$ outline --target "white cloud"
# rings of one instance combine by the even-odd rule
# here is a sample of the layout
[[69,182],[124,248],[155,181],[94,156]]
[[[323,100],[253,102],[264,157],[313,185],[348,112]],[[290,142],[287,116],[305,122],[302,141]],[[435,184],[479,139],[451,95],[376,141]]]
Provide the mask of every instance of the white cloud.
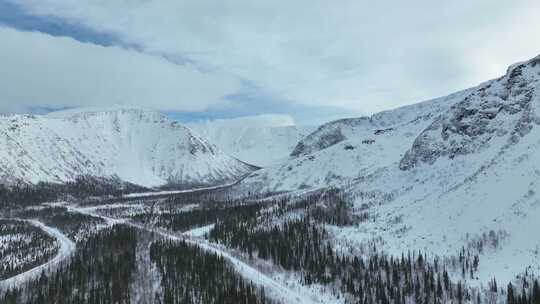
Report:
[[149,107],[166,110],[200,111],[219,103],[223,96],[237,91],[240,85],[238,81],[228,76],[203,73],[190,66],[179,66],[161,58],[116,47],[104,47],[86,43],[81,43],[68,38],[59,38],[36,32],[22,32],[0,26],[0,40],[3,44],[0,48],[0,111],[24,111],[30,107],[48,107],[101,106],[113,104],[125,104]]
[[503,73],[507,65],[536,55],[540,50],[540,40],[536,39],[540,25],[540,4],[537,0],[510,1],[495,3],[491,0],[462,0],[446,2],[426,0],[400,1],[371,1],[349,0],[335,2],[323,0],[274,1],[206,0],[171,0],[149,1],[118,0],[112,1],[12,0],[34,14],[56,16],[103,31],[117,34],[128,42],[140,44],[147,53],[165,53],[184,57],[194,61],[200,68],[240,77],[284,99],[306,104],[338,106],[368,112],[375,111],[441,95],[473,85]]

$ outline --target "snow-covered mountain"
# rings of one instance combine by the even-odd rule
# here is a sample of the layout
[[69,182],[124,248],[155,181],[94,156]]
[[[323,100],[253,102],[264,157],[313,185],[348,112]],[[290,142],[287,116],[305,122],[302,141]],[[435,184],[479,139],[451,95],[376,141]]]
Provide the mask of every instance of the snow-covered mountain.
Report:
[[300,141],[292,151],[290,160],[281,163],[255,172],[244,181],[243,185],[252,188],[267,191],[285,191],[308,187],[326,186],[330,185],[341,186],[365,175],[372,170],[398,162],[420,133],[433,122],[436,117],[447,110],[455,103],[467,96],[473,89],[469,89],[445,97],[375,114],[370,117],[353,118],[334,121],[323,125]]
[[479,280],[474,279],[471,283],[487,285],[487,281],[494,276],[505,283],[524,271],[540,273],[540,239],[536,236],[540,228],[540,57],[511,66],[503,77],[446,97],[376,114],[370,117],[337,121],[324,125],[301,141],[292,154],[295,158],[284,163],[252,173],[240,186],[253,191],[268,191],[291,190],[332,185],[342,188],[351,198],[356,212],[367,213],[369,220],[356,227],[335,230],[336,238],[347,244],[364,244],[368,241],[375,241],[386,251],[398,255],[412,248],[443,256],[457,255],[460,249],[464,247],[481,254]]
[[3,184],[10,184],[18,182],[35,183],[42,181],[59,183],[71,181],[78,176],[109,177],[144,186],[216,184],[230,182],[251,171],[253,167],[234,158],[219,150],[216,146],[197,136],[189,129],[167,118],[160,113],[143,109],[114,107],[109,109],[90,109],[70,110],[52,113],[44,116],[30,115],[8,115],[0,117],[0,179]]
[[200,135],[214,143],[221,149],[227,153],[243,161],[257,166],[264,167],[278,163],[287,159],[299,140],[311,132],[315,128],[308,126],[297,126],[292,118],[287,115],[256,115],[229,119],[218,119],[210,121],[197,122],[186,124]]

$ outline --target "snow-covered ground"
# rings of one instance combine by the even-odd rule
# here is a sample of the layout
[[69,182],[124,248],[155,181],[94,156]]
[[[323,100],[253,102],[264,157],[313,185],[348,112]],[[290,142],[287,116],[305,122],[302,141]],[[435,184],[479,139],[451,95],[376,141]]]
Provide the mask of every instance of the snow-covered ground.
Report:
[[211,224],[209,225],[189,230],[183,233],[183,235],[194,238],[202,238],[214,228],[215,224]]

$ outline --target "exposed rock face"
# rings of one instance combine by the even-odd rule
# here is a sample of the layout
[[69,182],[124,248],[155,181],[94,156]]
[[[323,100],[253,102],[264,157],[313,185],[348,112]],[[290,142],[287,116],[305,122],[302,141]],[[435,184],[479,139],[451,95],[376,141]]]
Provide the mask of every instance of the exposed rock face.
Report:
[[330,125],[325,125],[319,128],[313,133],[309,135],[298,143],[291,154],[291,157],[297,157],[306,155],[311,153],[315,151],[321,150],[336,144],[346,139],[341,130],[357,123],[357,119],[344,119],[335,122]]
[[242,186],[251,191],[279,191],[318,186],[346,184],[360,178],[379,168],[392,165],[397,166],[404,153],[410,148],[416,137],[442,113],[448,110],[454,103],[462,100],[472,90],[465,90],[448,96],[375,114],[370,117],[363,117],[337,120],[323,125],[299,142],[291,155],[291,159],[279,164],[262,169],[250,175],[242,182]]
[[[323,125],[299,142],[288,161],[263,169],[248,177],[242,184],[253,191],[282,191],[310,187],[340,184],[372,179],[381,172],[396,169],[406,174],[413,169],[430,170],[428,166],[445,159],[444,166],[462,166],[468,158],[472,164],[482,163],[482,159],[497,161],[496,157],[529,135],[540,122],[539,113],[540,109],[538,93],[540,74],[540,56],[526,62],[512,65],[503,77],[483,83],[476,87],[433,100],[378,113],[368,117],[337,120]],[[462,175],[479,174],[487,164],[477,168],[469,163],[470,171]],[[474,160],[468,156],[474,155]]]
[[[363,134],[367,132],[371,136],[375,136],[388,135],[393,132],[398,131],[409,125],[421,124],[425,122],[429,123],[440,114],[449,109],[455,102],[459,101],[473,90],[469,89],[443,97],[415,104],[377,113],[369,117],[350,118],[333,121],[323,125],[300,141],[291,154],[291,157],[301,157],[333,146],[349,139],[355,139],[359,133]],[[373,140],[373,138],[364,138],[364,140]]]
[[537,90],[539,86],[540,70],[539,57],[524,63],[518,64],[510,67],[506,75],[498,79],[490,81],[482,85],[461,101],[452,106],[448,112],[444,113],[419,135],[400,163],[400,169],[405,170],[411,169],[421,163],[427,163],[431,164],[441,157],[447,157],[451,158],[475,152],[485,148],[498,139],[504,138],[504,142],[508,145],[515,143],[532,129],[534,125],[538,125],[540,121],[538,114],[538,99]]

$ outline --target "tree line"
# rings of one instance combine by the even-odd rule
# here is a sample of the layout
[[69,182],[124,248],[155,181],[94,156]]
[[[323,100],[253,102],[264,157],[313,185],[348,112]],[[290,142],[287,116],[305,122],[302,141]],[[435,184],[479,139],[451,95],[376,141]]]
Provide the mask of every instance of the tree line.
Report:
[[154,226],[170,230],[183,232],[194,228],[212,224],[221,219],[228,218],[237,217],[244,214],[249,214],[250,217],[254,216],[262,209],[262,205],[258,204],[253,204],[249,205],[219,205],[205,206],[201,208],[188,211],[179,211],[171,207],[170,209],[165,212],[149,213],[138,214],[133,216],[132,219],[143,224],[150,224]]
[[26,206],[37,205],[44,202],[56,201],[71,196],[79,199],[83,199],[94,196],[104,196],[108,195],[115,196],[119,196],[125,193],[144,191],[148,189],[116,179],[108,178],[102,178],[87,176],[78,176],[74,180],[62,184],[56,183],[40,182],[36,184],[20,183],[13,185],[0,184],[0,209],[5,208],[20,208]]

